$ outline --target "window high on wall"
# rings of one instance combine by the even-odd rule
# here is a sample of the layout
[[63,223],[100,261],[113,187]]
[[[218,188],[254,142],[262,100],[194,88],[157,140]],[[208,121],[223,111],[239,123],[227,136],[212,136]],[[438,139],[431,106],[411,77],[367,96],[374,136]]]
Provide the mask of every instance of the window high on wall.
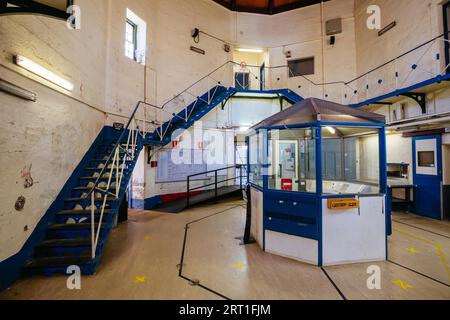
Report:
[[127,9],[126,25],[125,32],[125,56],[141,64],[145,65],[146,61],[146,28],[147,30],[146,22],[135,14],[131,10]]
[[137,48],[137,25],[135,24],[131,21],[127,19],[126,24],[126,33],[125,40],[126,38],[125,47],[125,53],[128,58],[135,60],[136,56]]

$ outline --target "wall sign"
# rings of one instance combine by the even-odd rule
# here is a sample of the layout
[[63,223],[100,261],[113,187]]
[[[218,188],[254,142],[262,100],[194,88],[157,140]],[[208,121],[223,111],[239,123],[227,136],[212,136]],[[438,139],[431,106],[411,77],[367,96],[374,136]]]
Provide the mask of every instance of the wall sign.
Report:
[[355,198],[339,198],[335,199],[328,199],[328,209],[333,210],[340,210],[357,209],[360,207],[359,202],[359,200]]
[[191,45],[190,50],[199,54],[205,55],[206,53],[206,51],[202,49],[192,46]]

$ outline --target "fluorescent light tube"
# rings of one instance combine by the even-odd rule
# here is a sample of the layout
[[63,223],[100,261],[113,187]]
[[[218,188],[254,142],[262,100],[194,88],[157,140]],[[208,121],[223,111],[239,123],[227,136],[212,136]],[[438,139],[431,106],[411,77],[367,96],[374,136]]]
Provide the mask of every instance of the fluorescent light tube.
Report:
[[248,126],[244,126],[239,128],[239,132],[245,133],[246,132],[250,130],[250,127]]
[[263,53],[264,50],[263,49],[259,49],[243,48],[238,48],[237,50],[240,52],[256,53]]
[[19,55],[15,56],[15,63],[19,66],[57,85],[69,91],[73,91],[74,85],[68,81],[55,74],[29,59]]
[[0,91],[2,91],[20,98],[27,100],[34,101],[34,103],[37,99],[37,95],[36,94],[32,92],[17,86],[11,83],[4,80],[0,79]]

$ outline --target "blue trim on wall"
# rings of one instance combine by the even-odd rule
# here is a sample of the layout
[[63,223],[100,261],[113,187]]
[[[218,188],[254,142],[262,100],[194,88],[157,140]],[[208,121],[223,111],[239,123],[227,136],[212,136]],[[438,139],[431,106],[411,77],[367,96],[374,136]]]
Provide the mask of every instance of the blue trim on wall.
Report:
[[64,209],[64,201],[66,198],[70,198],[72,189],[78,185],[78,181],[90,159],[94,157],[100,145],[103,141],[105,136],[112,133],[113,128],[109,127],[104,127],[100,132],[83,158],[71,175],[54,201],[50,206],[33,231],[19,252],[3,261],[0,262],[0,290],[6,289],[21,276],[22,268],[25,264],[33,255],[35,246],[45,238],[48,226],[55,221],[55,214]]
[[162,202],[161,197],[162,196],[158,195],[144,200],[140,199],[132,199],[132,208],[134,209],[147,210],[151,210],[156,206]]
[[144,200],[144,209],[147,210],[151,210],[157,205],[161,203],[161,196],[155,196]]

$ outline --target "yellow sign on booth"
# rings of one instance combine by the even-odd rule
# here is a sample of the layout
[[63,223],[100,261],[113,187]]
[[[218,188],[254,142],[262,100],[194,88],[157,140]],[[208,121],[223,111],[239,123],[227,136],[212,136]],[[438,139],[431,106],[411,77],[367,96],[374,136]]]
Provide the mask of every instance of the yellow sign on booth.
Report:
[[339,210],[354,209],[358,209],[359,207],[359,200],[355,198],[338,198],[334,199],[328,199],[328,209],[333,210]]

